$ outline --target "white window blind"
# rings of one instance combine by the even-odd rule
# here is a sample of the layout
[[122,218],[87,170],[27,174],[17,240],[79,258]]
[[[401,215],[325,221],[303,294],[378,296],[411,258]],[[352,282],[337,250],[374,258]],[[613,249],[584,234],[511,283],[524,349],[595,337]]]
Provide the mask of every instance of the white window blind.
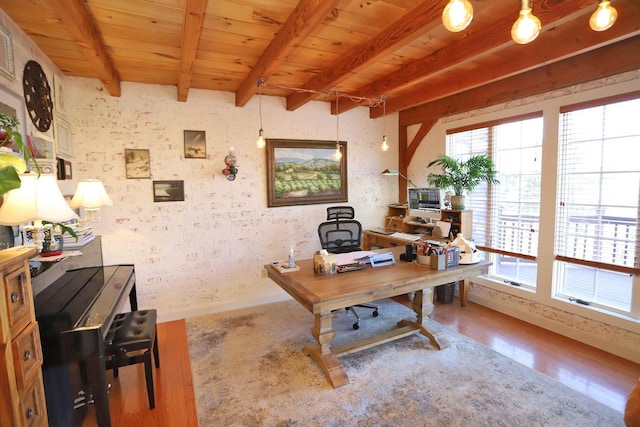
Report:
[[638,274],[638,224],[640,192],[640,122],[638,114],[640,110],[640,99],[629,100],[584,108],[567,107],[561,114],[558,163],[558,205],[556,211],[555,252],[556,260],[626,273]]

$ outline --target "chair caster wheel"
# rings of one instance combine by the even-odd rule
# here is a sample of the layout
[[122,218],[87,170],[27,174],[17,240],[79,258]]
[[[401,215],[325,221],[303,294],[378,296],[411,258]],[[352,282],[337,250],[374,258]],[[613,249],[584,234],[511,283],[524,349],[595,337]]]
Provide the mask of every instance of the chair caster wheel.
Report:
[[354,323],[353,326],[352,326],[354,330],[358,330],[360,326],[359,325],[358,323]]
[[372,315],[374,316],[372,317],[378,317],[379,313],[378,314],[378,310],[374,310],[376,311],[373,311]]

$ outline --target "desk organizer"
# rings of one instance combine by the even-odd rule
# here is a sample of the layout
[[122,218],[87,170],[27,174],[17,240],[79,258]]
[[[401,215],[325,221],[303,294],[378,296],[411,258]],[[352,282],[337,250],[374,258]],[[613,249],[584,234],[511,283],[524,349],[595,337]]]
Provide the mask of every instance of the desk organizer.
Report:
[[447,268],[453,267],[459,265],[460,257],[459,247],[457,246],[451,246],[447,248]]
[[441,270],[445,269],[446,263],[445,265],[446,258],[445,254],[440,254],[442,255],[430,255],[430,265],[432,269]]

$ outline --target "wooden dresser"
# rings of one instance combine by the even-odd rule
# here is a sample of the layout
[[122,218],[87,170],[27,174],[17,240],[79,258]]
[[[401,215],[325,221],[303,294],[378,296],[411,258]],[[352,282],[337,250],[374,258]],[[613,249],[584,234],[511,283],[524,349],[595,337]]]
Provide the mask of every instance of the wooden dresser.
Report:
[[0,272],[3,278],[0,296],[0,426],[25,427],[48,425],[41,366],[43,362],[39,331],[35,316],[28,260],[37,253],[34,248],[17,247],[0,251]]

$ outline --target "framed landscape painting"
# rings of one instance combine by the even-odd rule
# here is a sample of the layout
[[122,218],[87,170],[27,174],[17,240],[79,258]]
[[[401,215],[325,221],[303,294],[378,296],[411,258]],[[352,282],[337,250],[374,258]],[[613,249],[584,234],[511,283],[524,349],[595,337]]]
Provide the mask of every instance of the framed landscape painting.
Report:
[[347,192],[347,141],[340,141],[342,156],[339,160],[335,157],[337,141],[294,140],[267,139],[267,173],[268,207],[344,202],[348,201]]

